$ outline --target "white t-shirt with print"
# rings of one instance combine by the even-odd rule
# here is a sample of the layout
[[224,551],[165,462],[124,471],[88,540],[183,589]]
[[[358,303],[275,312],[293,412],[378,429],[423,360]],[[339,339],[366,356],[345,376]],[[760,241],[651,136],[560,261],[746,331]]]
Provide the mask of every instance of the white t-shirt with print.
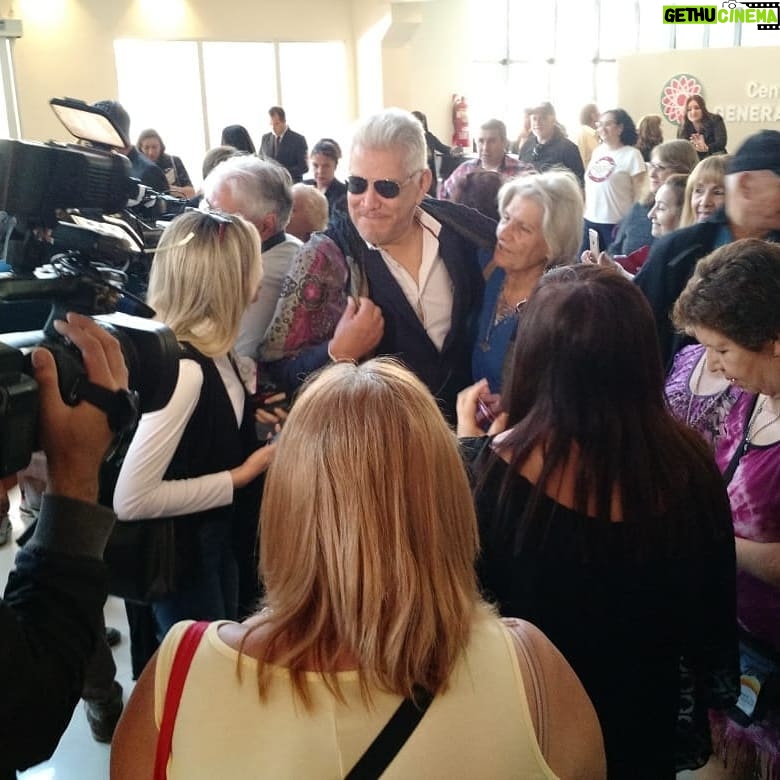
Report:
[[601,143],[593,153],[585,177],[585,218],[594,223],[617,224],[630,209],[636,198],[633,176],[645,172],[646,167],[640,152],[634,147],[628,146],[612,149]]

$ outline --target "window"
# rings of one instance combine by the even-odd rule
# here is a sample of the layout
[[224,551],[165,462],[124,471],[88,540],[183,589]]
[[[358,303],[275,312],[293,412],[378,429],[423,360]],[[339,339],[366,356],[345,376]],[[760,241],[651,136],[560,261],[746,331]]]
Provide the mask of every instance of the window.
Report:
[[[303,42],[297,43],[243,42],[148,41],[147,40],[116,40],[115,47],[119,98],[132,117],[131,143],[143,128],[153,127],[160,133],[169,152],[181,157],[196,187],[200,184],[202,160],[207,149],[219,144],[222,128],[230,124],[244,124],[257,147],[263,134],[269,131],[268,107],[284,105],[291,128],[306,135],[310,147],[323,135],[345,143],[349,120],[349,108],[346,51],[343,42]],[[319,72],[328,73],[328,88],[312,89],[312,71],[310,67],[314,62]]]
[[593,100],[602,108],[616,105],[616,58],[629,52],[719,47],[776,45],[776,35],[758,30],[756,25],[672,25],[662,23],[662,6],[655,0],[554,0],[547,4],[523,0],[470,0],[472,28],[480,32],[472,38],[470,90],[467,94],[474,118],[494,115],[508,120],[510,137],[522,121],[522,108],[529,101],[548,97],[554,103],[559,120],[571,128],[576,126],[581,106]]

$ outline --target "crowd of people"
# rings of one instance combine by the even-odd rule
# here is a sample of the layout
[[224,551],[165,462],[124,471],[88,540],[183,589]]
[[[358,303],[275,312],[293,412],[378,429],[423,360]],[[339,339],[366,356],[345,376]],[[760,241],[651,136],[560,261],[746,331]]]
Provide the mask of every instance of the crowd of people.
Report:
[[[165,408],[142,414],[125,450],[111,501],[118,522],[171,518],[176,548],[176,581],[170,593],[128,606],[135,686],[122,715],[123,693],[107,715],[113,777],[184,776],[353,777],[377,759],[388,777],[668,778],[711,761],[733,779],[780,775],[780,707],[766,669],[780,675],[780,247],[780,132],[760,130],[727,156],[723,121],[692,95],[677,139],[664,142],[651,116],[637,128],[625,110],[584,107],[577,141],[570,141],[547,100],[527,109],[528,135],[511,155],[504,123],[492,118],[479,127],[476,152],[439,183],[435,154],[453,154],[429,131],[424,114],[389,108],[360,121],[344,154],[349,174],[337,180],[342,147],[330,137],[309,146],[275,105],[257,154],[245,128],[231,125],[207,158],[199,193],[155,129],[141,132],[135,151],[139,170],[154,165],[172,193],[197,205],[169,222],[154,252],[146,300],[179,343],[178,380]],[[50,754],[84,686],[96,648],[109,655],[101,611],[107,588],[100,558],[114,516],[96,504],[99,464],[112,439],[101,403],[62,404],[49,354],[37,349],[33,363],[42,390],[41,439],[48,458],[48,492],[0,606],[3,649],[22,675],[31,646],[51,659],[40,679],[56,693],[46,718],[21,686],[10,705],[35,737],[0,728],[0,769],[26,767]],[[56,327],[82,352],[89,381],[121,395],[128,376],[115,340],[86,317],[70,315]],[[90,437],[65,448],[77,425],[90,426]],[[130,131],[121,105],[103,104]]]

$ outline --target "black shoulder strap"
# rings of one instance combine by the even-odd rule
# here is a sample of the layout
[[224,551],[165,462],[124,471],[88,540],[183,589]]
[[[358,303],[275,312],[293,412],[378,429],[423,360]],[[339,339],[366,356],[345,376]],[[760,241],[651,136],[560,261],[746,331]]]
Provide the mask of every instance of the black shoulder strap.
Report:
[[344,780],[377,780],[393,760],[415,729],[427,710],[433,698],[432,694],[421,689],[415,689],[416,702],[408,697],[404,700],[378,735],[346,776]]
[[750,407],[745,423],[743,434],[734,453],[722,474],[725,484],[728,485],[733,477],[740,460],[746,449],[747,440],[750,430],[750,422],[756,405],[757,395]]

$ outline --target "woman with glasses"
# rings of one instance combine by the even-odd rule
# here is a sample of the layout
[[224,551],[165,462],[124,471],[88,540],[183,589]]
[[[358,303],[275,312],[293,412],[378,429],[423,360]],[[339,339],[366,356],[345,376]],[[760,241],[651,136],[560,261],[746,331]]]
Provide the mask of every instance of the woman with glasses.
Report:
[[[614,239],[606,249],[607,259],[615,259],[632,273],[636,272],[646,258],[655,236],[652,232],[652,224],[648,216],[655,203],[656,194],[665,181],[673,174],[689,174],[697,164],[698,158],[693,148],[686,141],[674,140],[659,144],[652,151],[650,161],[647,165],[648,175],[648,191],[631,208],[624,218],[618,224]],[[589,249],[582,253],[581,259],[585,262],[605,261],[604,257],[594,258]]]
[[621,109],[613,109],[602,114],[598,127],[601,143],[594,152],[585,175],[585,225],[580,252],[592,247],[588,230],[595,230],[598,236],[600,249],[605,249],[612,241],[616,225],[630,210],[643,188],[646,180],[646,168],[640,152],[636,149],[637,133],[634,123],[628,113]]
[[[486,436],[464,441],[472,461],[481,547],[478,570],[484,591],[504,615],[519,615],[541,627],[573,667],[594,704],[603,730],[609,779],[673,780],[676,770],[704,765],[711,750],[706,715],[708,707],[729,707],[738,691],[734,546],[728,502],[723,481],[704,441],[668,412],[664,398],[663,373],[651,309],[639,288],[613,269],[579,264],[545,273],[523,309],[510,372],[502,394],[503,411]],[[458,435],[466,437],[482,436],[476,417],[481,388],[477,384],[461,393],[458,402]]]
[[475,379],[486,379],[486,394],[500,394],[506,353],[515,336],[518,310],[527,300],[542,274],[551,267],[574,263],[581,231],[583,206],[581,190],[573,173],[558,171],[550,171],[542,174],[519,177],[504,184],[498,194],[499,221],[496,231],[497,245],[492,253],[484,253],[485,292],[477,326],[477,336],[472,359],[472,372]]
[[190,211],[174,219],[164,231],[154,257],[147,300],[156,312],[156,318],[170,327],[181,345],[178,382],[170,401],[162,410],[142,415],[119,474],[114,495],[114,509],[121,520],[174,517],[177,558],[175,593],[151,604],[157,636],[160,640],[174,623],[183,619],[237,618],[238,585],[236,556],[232,548],[232,533],[241,513],[257,514],[259,501],[252,485],[273,457],[274,444],[259,449],[245,390],[231,353],[244,311],[257,294],[261,276],[260,241],[255,227],[238,216]]
[[684,119],[678,130],[678,138],[688,140],[697,153],[699,160],[715,154],[726,154],[727,132],[723,118],[718,114],[714,114],[708,111],[704,98],[700,95],[691,95],[686,102]]

